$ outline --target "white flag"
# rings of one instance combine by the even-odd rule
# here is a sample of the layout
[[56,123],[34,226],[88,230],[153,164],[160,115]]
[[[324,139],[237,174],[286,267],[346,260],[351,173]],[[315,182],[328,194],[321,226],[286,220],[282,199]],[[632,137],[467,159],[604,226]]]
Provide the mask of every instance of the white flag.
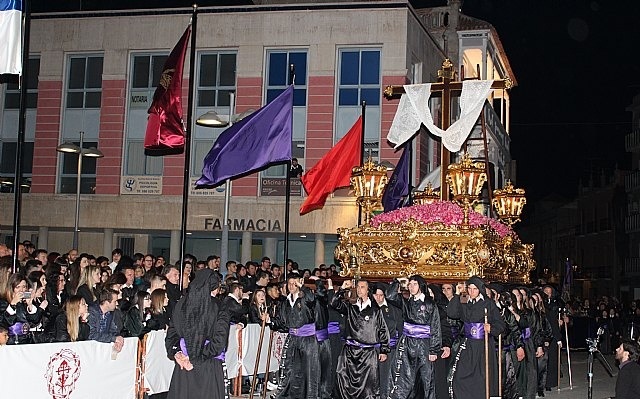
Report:
[[22,75],[22,8],[23,4],[22,0],[0,0],[0,74],[11,74]]

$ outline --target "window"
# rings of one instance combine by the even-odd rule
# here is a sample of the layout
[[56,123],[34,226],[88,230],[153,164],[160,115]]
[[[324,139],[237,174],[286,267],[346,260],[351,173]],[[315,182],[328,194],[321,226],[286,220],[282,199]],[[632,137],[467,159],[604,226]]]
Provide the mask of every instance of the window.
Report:
[[[103,61],[103,55],[90,54],[92,55],[74,55],[69,57],[67,64],[65,102],[62,125],[62,142],[72,142],[79,146],[80,132],[84,132],[83,148],[97,147],[99,134],[102,83]],[[71,194],[76,192],[78,154],[68,153],[60,153],[59,176],[58,192],[64,194]],[[96,189],[96,158],[84,157],[82,163],[80,191],[84,194],[94,194]]]
[[103,56],[85,56],[81,57],[70,57],[66,104],[66,108],[100,108],[101,100],[101,87],[103,63]]
[[[0,192],[12,192],[14,187],[15,167],[17,148],[17,137],[19,121],[20,93],[20,85],[8,82],[5,86],[4,99],[4,110],[2,114],[0,137]],[[30,187],[33,159],[38,91],[38,86],[40,62],[40,58],[30,58],[28,63],[27,82],[25,140],[23,148],[23,162],[22,167],[23,179],[22,186],[24,191],[28,191]]]
[[379,49],[369,48],[371,49],[339,49],[337,79],[338,83],[336,123],[336,133],[335,142],[339,141],[348,131],[360,115],[362,102],[366,101],[365,138],[365,158],[370,154],[374,159],[378,158],[380,136],[381,94],[381,53]]
[[229,115],[235,113],[235,104],[231,104],[231,93],[236,93],[236,60],[237,56],[235,52],[204,52],[199,54],[199,58],[196,87],[196,105],[194,113],[194,126],[192,138],[191,173],[192,177],[200,177],[202,171],[203,161],[218,136],[224,131],[227,127],[214,128],[195,125],[195,119],[209,111],[215,111],[224,121],[228,120]]
[[[266,61],[266,102],[269,103],[279,95],[288,87],[291,80],[291,73],[290,66],[293,65],[294,92],[293,107],[292,157],[297,158],[300,164],[304,166],[304,153],[306,135],[307,103],[307,50],[275,50],[267,52]],[[286,164],[273,166],[263,171],[262,176],[267,177],[286,178]]]
[[[63,194],[71,194],[76,193],[77,188],[78,154],[68,153],[62,153],[62,163],[60,185],[59,193]],[[81,183],[80,192],[83,194],[94,194],[96,189],[96,158],[88,157],[84,156],[82,160]],[[84,141],[83,146],[85,148],[97,147],[97,142]],[[79,146],[79,141],[73,141],[73,143]]]
[[146,156],[144,152],[144,139],[148,115],[147,111],[152,102],[153,96],[160,79],[168,54],[135,54],[131,57],[128,104],[128,115],[126,128],[124,174],[129,176],[142,175],[162,175],[163,169],[163,158]]

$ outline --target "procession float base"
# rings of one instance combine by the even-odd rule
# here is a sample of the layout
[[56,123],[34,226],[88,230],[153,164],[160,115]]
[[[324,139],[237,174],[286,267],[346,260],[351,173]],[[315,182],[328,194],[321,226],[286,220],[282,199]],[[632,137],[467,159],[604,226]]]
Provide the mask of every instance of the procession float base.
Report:
[[339,242],[335,250],[335,256],[341,266],[341,277],[381,281],[418,274],[432,282],[455,282],[464,281],[475,274],[486,280],[519,284],[529,284],[529,272],[536,267],[533,258],[533,244],[523,244],[510,226],[470,210],[467,223],[463,223],[464,213],[461,207],[452,202],[438,201],[433,203],[402,208],[373,217],[368,224],[351,228],[338,228]]

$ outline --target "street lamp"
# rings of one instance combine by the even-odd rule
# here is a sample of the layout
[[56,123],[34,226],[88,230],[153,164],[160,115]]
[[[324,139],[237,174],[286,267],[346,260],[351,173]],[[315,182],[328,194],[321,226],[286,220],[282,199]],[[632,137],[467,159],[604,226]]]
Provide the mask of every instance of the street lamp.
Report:
[[87,148],[88,149],[83,148],[84,140],[84,132],[80,131],[80,141],[79,145],[75,145],[74,143],[66,142],[57,146],[56,149],[57,152],[78,154],[76,192],[75,215],[74,221],[73,242],[73,249],[78,249],[78,243],[79,209],[80,203],[81,181],[82,161],[83,157],[96,158],[101,158],[105,155],[95,147]]

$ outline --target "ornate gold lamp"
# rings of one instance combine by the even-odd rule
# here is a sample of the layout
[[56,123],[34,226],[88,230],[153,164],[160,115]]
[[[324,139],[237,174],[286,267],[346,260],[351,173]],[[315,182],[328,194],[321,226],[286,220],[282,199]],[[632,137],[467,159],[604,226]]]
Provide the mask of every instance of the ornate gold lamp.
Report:
[[440,190],[433,188],[431,183],[429,182],[425,189],[422,191],[418,191],[413,194],[413,205],[421,205],[430,204],[436,201],[440,200]]
[[462,226],[469,226],[469,212],[472,205],[477,201],[482,188],[487,178],[485,171],[485,165],[480,162],[473,162],[468,154],[464,154],[460,163],[456,163],[449,165],[447,172],[446,179],[452,193],[454,201],[460,205],[463,209],[463,219]]
[[372,212],[381,206],[381,200],[384,189],[388,181],[386,166],[379,165],[373,162],[370,156],[363,166],[353,167],[350,182],[357,198],[356,201],[362,208],[364,224],[368,225],[371,218]]
[[493,204],[498,214],[500,220],[505,224],[512,225],[520,221],[520,217],[523,208],[526,203],[525,190],[520,188],[514,188],[510,180],[507,180],[505,188],[493,191]]

